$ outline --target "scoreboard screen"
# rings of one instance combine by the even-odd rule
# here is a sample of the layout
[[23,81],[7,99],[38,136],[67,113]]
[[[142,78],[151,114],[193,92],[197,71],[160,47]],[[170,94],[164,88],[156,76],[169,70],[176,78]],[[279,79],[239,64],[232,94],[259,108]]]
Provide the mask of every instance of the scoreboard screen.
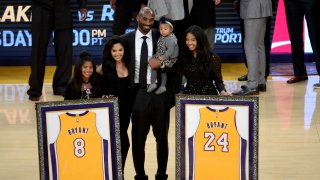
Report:
[[[32,21],[31,4],[31,0],[1,0],[0,9],[0,65],[29,65],[32,42],[31,21]],[[104,1],[98,0],[89,0],[87,8],[88,12],[88,17],[86,21],[80,21],[80,14],[76,0],[72,1],[72,9],[74,22],[73,37],[73,52],[74,60],[78,58],[79,53],[83,50],[89,51],[98,62],[100,60],[103,46],[106,41],[112,34],[111,28],[113,21],[113,16],[114,12],[109,4],[109,0]],[[220,5],[216,6],[216,12],[217,22],[215,38],[215,52],[224,58],[223,60],[234,62],[242,62],[242,51],[240,27],[240,19],[237,13],[233,9],[233,0],[223,0]],[[272,21],[271,33],[272,45],[272,54],[290,54],[290,42],[286,26],[286,21],[284,9],[283,0],[277,0]],[[52,38],[48,47],[47,59],[49,64],[54,64],[54,50]],[[312,52],[308,38],[305,41],[306,52]],[[132,25],[127,30],[127,32],[134,30]],[[55,36],[52,32],[52,37]]]

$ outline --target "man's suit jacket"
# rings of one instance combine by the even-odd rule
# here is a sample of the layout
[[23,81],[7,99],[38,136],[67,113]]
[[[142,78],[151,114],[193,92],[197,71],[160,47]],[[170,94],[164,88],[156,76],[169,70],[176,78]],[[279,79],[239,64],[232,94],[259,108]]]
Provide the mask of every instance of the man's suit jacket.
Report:
[[[124,40],[125,40],[127,49],[125,51],[130,54],[130,60],[129,69],[130,81],[131,87],[134,87],[135,64],[135,55],[136,57],[135,50],[135,37],[136,31],[131,31],[133,32],[130,32],[121,36]],[[167,77],[168,77],[166,85],[167,91],[167,97],[165,101],[167,101],[167,105],[170,107],[173,107],[175,103],[174,92],[174,87],[173,87],[175,84],[172,73],[173,72],[167,71]],[[157,53],[156,52],[157,45],[157,41],[160,35],[159,31],[155,29],[152,29],[152,34],[153,50],[153,54]],[[134,90],[134,88],[131,89]]]
[[240,17],[243,19],[260,18],[265,17],[272,16],[272,4],[271,0],[241,0],[240,3]]
[[[54,28],[57,29],[61,29],[72,28],[73,24],[73,22],[71,10],[71,0],[32,0],[34,6],[36,5],[41,7],[47,10],[49,14],[53,12],[55,25]],[[86,8],[87,2],[87,0],[77,0],[77,1],[79,5],[79,9],[84,8]],[[35,18],[37,17],[32,17]]]
[[118,7],[122,6],[123,7],[129,8],[134,11],[136,11],[140,10],[141,6],[141,4],[143,4],[147,5],[147,2],[138,0],[117,0],[115,4]]
[[[136,31],[133,31],[123,35],[122,38],[126,41],[128,49],[124,50],[127,51],[125,52],[130,54],[130,59],[129,70],[131,87],[133,87],[134,83],[135,67],[135,55],[136,57],[135,48],[135,39]],[[160,35],[159,31],[155,29],[152,29],[152,33],[153,51],[153,55],[156,53],[157,41]]]

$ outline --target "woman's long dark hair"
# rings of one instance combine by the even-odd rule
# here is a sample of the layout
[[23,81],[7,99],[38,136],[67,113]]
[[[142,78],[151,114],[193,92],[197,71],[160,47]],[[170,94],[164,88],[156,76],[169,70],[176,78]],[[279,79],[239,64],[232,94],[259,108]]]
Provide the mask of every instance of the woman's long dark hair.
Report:
[[190,61],[193,57],[194,59],[193,53],[188,47],[186,44],[186,37],[188,33],[189,33],[195,36],[197,42],[197,46],[195,50],[197,51],[197,56],[196,58],[200,64],[200,67],[199,72],[202,77],[209,77],[210,75],[210,70],[211,72],[213,68],[212,55],[213,55],[210,48],[209,42],[205,33],[201,27],[194,25],[192,26],[191,26],[185,31],[181,41],[180,47],[179,58],[179,71],[181,74],[190,67]]
[[102,68],[104,76],[107,82],[107,93],[115,94],[114,93],[115,86],[118,76],[116,69],[116,61],[112,56],[111,51],[114,45],[119,43],[120,44],[123,46],[124,50],[124,54],[122,60],[127,68],[129,67],[129,62],[130,58],[129,57],[129,53],[125,52],[129,49],[127,47],[126,49],[126,44],[123,39],[119,36],[117,35],[115,35],[111,37],[104,46],[102,58]]
[[95,86],[100,85],[97,79],[98,74],[96,72],[96,67],[95,63],[91,57],[91,54],[86,51],[82,51],[80,54],[80,58],[74,67],[74,71],[73,80],[72,80],[77,91],[79,94],[81,91],[81,87],[83,82],[82,75],[82,67],[85,62],[91,62],[93,66],[93,72],[91,76],[89,78],[89,82],[91,83],[92,87],[97,87]]

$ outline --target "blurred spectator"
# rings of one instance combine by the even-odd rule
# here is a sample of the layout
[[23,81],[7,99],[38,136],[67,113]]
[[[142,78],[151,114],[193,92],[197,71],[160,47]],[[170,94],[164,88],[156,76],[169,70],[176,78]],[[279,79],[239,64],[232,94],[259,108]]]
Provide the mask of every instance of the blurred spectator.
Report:
[[[72,48],[73,36],[72,32],[73,26],[70,0],[53,0],[49,1],[41,0],[32,0],[32,39],[31,62],[31,73],[29,79],[29,83],[30,87],[27,93],[29,95],[29,99],[33,101],[38,101],[42,94],[45,71],[47,49],[52,32],[54,32],[54,43],[57,66],[54,76],[52,85],[54,94],[64,96],[68,82],[70,81],[72,73]],[[86,0],[78,0],[82,21],[87,19]]]
[[[270,62],[271,44],[272,44],[271,39],[271,22],[272,18],[271,16],[267,18],[266,30],[264,39],[265,47],[266,62],[265,73],[265,79],[266,77],[266,80],[270,73]],[[246,56],[244,49],[244,40],[245,36],[244,29],[244,20],[242,19],[240,19],[241,36],[241,40],[243,49],[244,59],[246,67],[247,67],[247,63]],[[239,14],[240,8],[240,1],[242,0],[238,0],[234,1],[234,7],[235,11]],[[246,73],[238,78],[239,81],[247,81],[247,76],[248,74]],[[274,12],[276,9],[275,0],[272,0],[272,8]]]
[[147,0],[110,0],[110,4],[111,8],[115,11],[114,14],[114,20],[112,28],[112,31],[114,35],[120,35],[124,34],[127,28],[130,24],[131,23],[133,18],[135,19],[137,14],[141,7],[142,6],[146,6],[147,4]]
[[[267,18],[272,15],[272,5],[271,0],[240,0],[240,16],[244,21],[244,31],[245,35],[244,42],[244,47],[247,60],[248,68],[248,76],[247,85],[243,85],[239,91],[232,94],[239,95],[254,95],[259,94],[259,91],[265,91],[266,87],[265,70],[265,65],[266,61],[264,40],[267,22]],[[255,8],[259,6],[261,8]]]
[[[317,11],[320,9],[319,4],[319,0],[284,0],[287,22],[288,29],[291,43],[292,54],[294,74],[294,77],[287,81],[288,84],[296,83],[308,79],[306,68],[304,62],[304,52],[303,27],[303,23],[304,15],[306,20],[308,28],[309,36],[314,55],[315,55],[316,66],[318,74],[320,75],[320,24],[319,13],[317,16]],[[320,83],[317,83],[313,86],[316,88],[320,88]]]

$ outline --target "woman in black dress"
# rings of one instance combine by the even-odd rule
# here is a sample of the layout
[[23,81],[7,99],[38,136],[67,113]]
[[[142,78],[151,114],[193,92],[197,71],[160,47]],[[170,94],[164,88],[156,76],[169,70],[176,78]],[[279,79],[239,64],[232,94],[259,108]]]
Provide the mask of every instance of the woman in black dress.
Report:
[[232,94],[227,93],[223,83],[221,71],[221,63],[220,58],[216,57],[212,54],[208,40],[203,30],[198,26],[193,25],[186,30],[182,39],[182,43],[180,51],[180,55],[178,61],[175,65],[178,69],[178,73],[186,78],[187,82],[186,86],[182,89],[184,94],[205,95],[219,95],[228,96]]
[[125,51],[126,49],[125,44],[121,37],[117,36],[112,36],[105,45],[103,50],[102,65],[102,71],[104,76],[106,87],[106,96],[114,96],[118,97],[119,107],[120,131],[121,145],[122,163],[123,171],[130,144],[127,132],[128,126],[129,126],[132,107],[132,100],[130,82],[128,70],[129,62],[130,59]]
[[101,98],[103,95],[103,88],[101,84],[102,79],[100,75],[96,72],[96,66],[89,53],[85,51],[84,51],[80,53],[80,60],[75,64],[74,69],[74,73],[73,77],[71,81],[68,85],[66,91],[64,99],[67,100],[82,99],[97,98]]

